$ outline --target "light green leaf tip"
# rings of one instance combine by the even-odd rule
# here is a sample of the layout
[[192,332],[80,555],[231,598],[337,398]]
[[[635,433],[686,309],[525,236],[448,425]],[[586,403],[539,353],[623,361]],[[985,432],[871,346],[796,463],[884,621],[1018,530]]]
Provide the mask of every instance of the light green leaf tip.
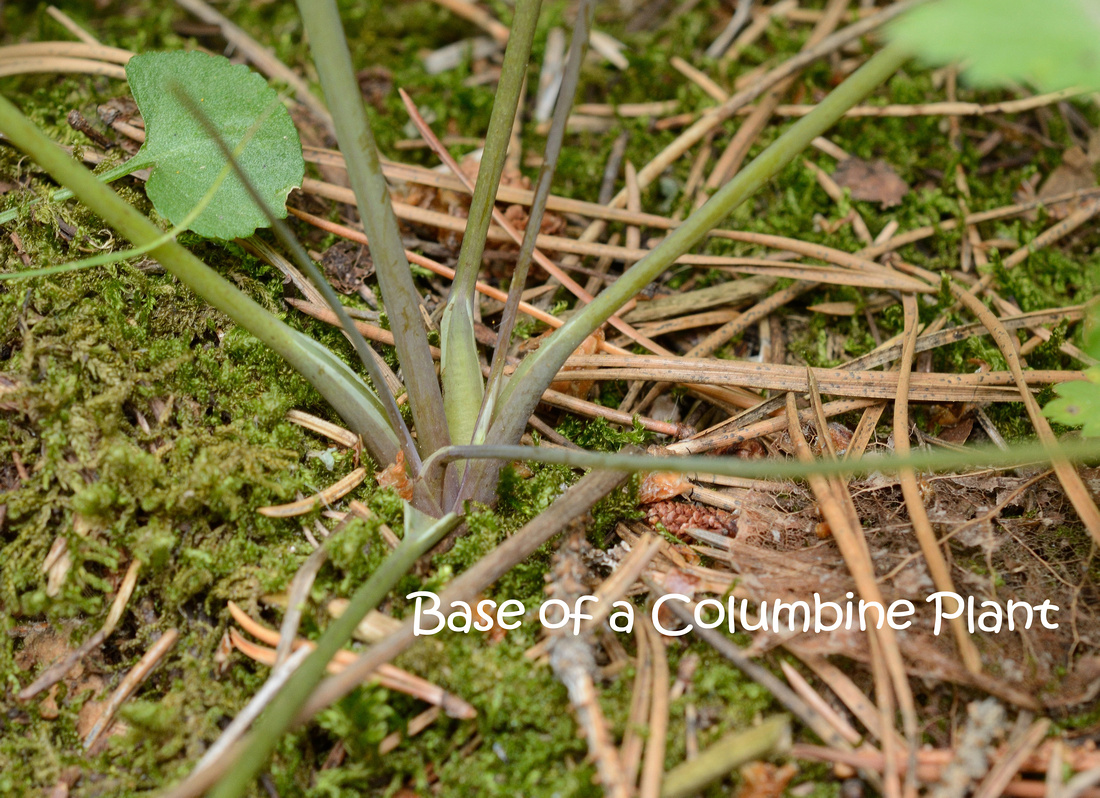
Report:
[[1100,89],[1100,0],[940,0],[920,6],[897,20],[887,29],[890,36],[930,62],[942,64],[951,61],[962,61],[968,81],[978,85],[1003,85],[1008,82],[1028,82],[1047,92],[1073,87]]
[[[233,151],[250,132],[251,137],[237,158],[246,174],[279,217],[286,217],[285,200],[291,189],[301,186],[304,170],[300,139],[287,111],[263,78],[245,66],[199,52],[154,52],[134,56],[125,67],[130,87],[144,118],[147,140],[135,158],[155,166],[145,188],[157,211],[177,226],[204,197],[227,163],[217,143],[177,99],[176,90],[187,92],[203,109]],[[247,236],[269,222],[259,207],[254,203],[236,174],[230,171],[206,207],[188,226],[193,232],[206,237],[228,239]],[[268,117],[253,131],[254,125],[265,113]]]
[[1056,385],[1054,389],[1059,397],[1045,404],[1044,413],[1048,418],[1068,426],[1081,426],[1083,435],[1087,437],[1100,437],[1100,367],[1093,367],[1085,371],[1086,380],[1067,382]]

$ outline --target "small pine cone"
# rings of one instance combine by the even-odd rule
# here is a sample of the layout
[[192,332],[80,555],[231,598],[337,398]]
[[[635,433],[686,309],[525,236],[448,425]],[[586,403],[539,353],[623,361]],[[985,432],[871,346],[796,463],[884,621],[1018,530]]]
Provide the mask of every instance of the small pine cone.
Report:
[[688,528],[693,528],[716,532],[729,537],[736,537],[737,525],[735,517],[728,512],[718,509],[671,501],[660,501],[647,507],[647,521],[652,525],[660,523],[671,533],[686,540],[688,536],[683,531]]
[[642,479],[639,488],[638,499],[640,504],[650,504],[690,493],[692,489],[692,483],[682,475],[664,472],[647,473]]

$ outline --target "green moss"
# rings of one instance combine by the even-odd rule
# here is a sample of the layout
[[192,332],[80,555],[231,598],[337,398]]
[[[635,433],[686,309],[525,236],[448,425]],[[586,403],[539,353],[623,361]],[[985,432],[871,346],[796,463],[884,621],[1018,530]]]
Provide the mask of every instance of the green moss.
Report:
[[[7,514],[0,531],[0,671],[8,698],[0,700],[0,794],[55,783],[63,767],[79,764],[87,775],[74,793],[135,795],[180,779],[263,682],[268,670],[234,654],[224,671],[213,663],[230,598],[257,615],[259,596],[282,592],[310,550],[299,525],[320,519],[319,511],[296,521],[265,519],[254,509],[314,492],[356,465],[353,452],[336,453],[331,472],[307,451],[326,445],[284,420],[292,407],[337,420],[312,389],[265,348],[144,260],[31,282],[0,283],[0,371],[19,380],[18,411],[0,413],[0,464],[19,458],[30,478],[0,465]],[[282,795],[392,794],[406,784],[445,795],[596,795],[598,790],[563,689],[547,668],[524,659],[538,625],[529,623],[493,646],[479,636],[446,634],[420,642],[398,662],[475,703],[479,718],[463,723],[442,718],[382,758],[375,745],[425,708],[411,699],[373,687],[362,689],[283,742],[269,770]],[[1021,181],[1056,166],[1071,137],[1055,113],[1046,132],[1058,149],[1007,140],[997,158],[1031,152],[1030,162],[979,175],[978,136],[966,136],[956,153],[937,118],[844,120],[828,135],[856,157],[886,159],[913,188],[897,208],[850,200],[834,205],[798,159],[726,221],[733,228],[788,235],[854,252],[862,246],[847,224],[829,233],[814,217],[835,221],[856,208],[876,234],[892,219],[904,230],[960,217],[955,165],[968,172],[973,212],[1009,204]],[[74,721],[88,695],[60,693],[61,716],[51,721],[9,699],[31,677],[14,664],[26,642],[6,631],[35,620],[58,626],[77,618],[76,643],[100,626],[123,572],[135,557],[145,563],[122,625],[93,664],[116,681],[169,626],[182,635],[170,656],[122,711],[131,730],[86,760]],[[383,64],[447,134],[483,136],[493,100],[492,87],[468,85],[470,64],[436,77],[425,74],[419,54],[479,32],[432,3],[342,2],[357,68]],[[594,60],[585,65],[578,100],[619,103],[678,98],[681,111],[702,111],[715,103],[668,64],[708,38],[715,2],[704,2],[697,13],[674,15],[651,31],[632,33],[625,18],[601,6],[598,26],[625,41],[632,67],[625,73]],[[579,476],[570,468],[537,465],[527,480],[505,467],[497,509],[469,508],[465,534],[427,570],[404,578],[387,608],[398,616],[407,610],[400,596],[418,587],[435,588],[467,568],[546,507]],[[60,263],[119,245],[99,219],[75,202],[29,209],[30,197],[44,197],[53,186],[20,153],[0,147],[0,179],[30,186],[2,200],[27,209],[10,227],[35,266]],[[688,652],[702,657],[691,693],[672,705],[667,767],[681,761],[685,701],[715,721],[700,733],[702,746],[776,708],[763,691],[698,642],[670,647],[671,669]],[[1058,247],[1035,254],[1012,270],[992,266],[997,290],[1027,310],[1085,301],[1100,290],[1097,232],[1083,230]],[[382,560],[381,522],[401,530],[401,503],[394,493],[363,487],[354,496],[369,501],[375,520],[352,522],[325,542],[330,559],[318,576],[302,631],[313,635],[328,622],[320,608],[328,598],[348,595]],[[615,136],[630,134],[626,157],[640,167],[679,134],[652,129],[650,120],[624,118],[606,134],[571,135],[562,154],[554,192],[586,199],[595,198]],[[85,143],[64,121],[72,107],[94,120],[96,104],[126,91],[105,78],[33,76],[0,80],[0,88],[62,144]],[[197,45],[172,30],[181,15],[174,7],[137,4],[135,14],[91,13],[87,3],[63,2],[59,5],[106,43],[139,50]],[[228,13],[283,61],[313,75],[292,4],[236,2]],[[269,310],[282,315],[282,277],[235,246],[184,236],[183,242]],[[794,357],[814,365],[835,365],[826,344],[830,335],[844,337],[846,358],[866,352],[874,343],[861,312],[848,319],[815,315],[790,345]],[[744,72],[799,51],[810,28],[776,24],[735,63],[700,63],[728,90]],[[552,546],[547,545],[485,592],[535,607],[542,598]],[[435,166],[428,151],[397,152],[394,143],[409,136],[403,106],[393,90],[370,110],[384,154]],[[558,430],[585,447],[610,451],[647,440],[643,430],[565,417]],[[1003,370],[1003,359],[988,338],[973,337],[934,353],[937,371],[972,371],[976,360]],[[685,156],[670,167],[643,196],[644,208],[667,213],[691,208],[681,192],[693,159]],[[942,100],[928,72],[903,70],[867,101],[873,104]],[[939,273],[957,267],[959,230],[902,248],[904,260]],[[11,3],[1,11],[12,40],[51,40],[66,35],[41,7],[31,14]],[[595,507],[591,539],[599,545],[617,521],[636,515],[636,479]],[[629,711],[632,671],[600,684],[602,706],[614,729],[622,729]],[[1077,529],[1060,529],[1041,542],[1052,558],[1088,558],[1088,538]],[[985,236],[1029,242],[1053,220],[1042,215],[984,227]],[[49,595],[41,564],[60,535],[72,561],[57,594]],[[286,319],[351,362],[353,353],[337,330],[294,314]],[[1032,430],[1018,404],[987,408],[1006,438],[1031,438]],[[826,301],[864,301],[865,291],[824,285],[783,312]],[[1064,329],[1029,357],[1031,367],[1073,367],[1057,350]],[[547,3],[533,59],[540,63],[546,29],[567,23],[568,3]],[[806,71],[804,102],[814,101],[834,80],[824,61]],[[759,256],[760,248],[714,239],[702,252]],[[25,268],[10,238],[0,236],[0,270]],[[143,213],[151,210],[138,181],[127,179],[116,186]],[[698,287],[729,275],[684,269],[667,282],[671,288],[694,276]],[[900,306],[875,315],[884,337],[902,329]],[[338,740],[351,754],[339,768],[319,769]],[[750,153],[757,154],[791,123],[771,124]],[[925,322],[952,302],[943,295],[920,310]],[[962,89],[960,99],[990,101],[1008,96]],[[602,401],[618,404],[622,385],[602,387]],[[837,793],[822,769],[814,795]],[[995,123],[975,118],[963,126],[987,135]],[[720,149],[739,123],[731,120],[715,134]],[[1097,722],[1087,711],[1065,725],[1083,729]],[[527,133],[525,152],[541,152],[543,139]],[[506,22],[511,7],[495,0],[487,5]],[[805,155],[830,172],[833,160],[811,151]],[[323,249],[326,241],[302,226],[311,247]],[[710,792],[727,795],[735,777]],[[381,348],[391,366],[398,367],[392,348]],[[1078,105],[1093,126],[1096,109]]]

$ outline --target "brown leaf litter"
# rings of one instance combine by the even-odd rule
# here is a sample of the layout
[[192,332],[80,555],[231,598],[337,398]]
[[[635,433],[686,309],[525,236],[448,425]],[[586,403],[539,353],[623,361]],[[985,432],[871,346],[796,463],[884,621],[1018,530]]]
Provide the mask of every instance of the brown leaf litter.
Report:
[[[1010,703],[1032,708],[1078,708],[1100,693],[1100,657],[1073,653],[1100,649],[1100,593],[1082,574],[1095,554],[1059,534],[1072,513],[1056,479],[1046,471],[1019,476],[984,471],[978,474],[934,477],[926,479],[928,514],[938,538],[947,546],[953,562],[952,574],[958,594],[1004,606],[1010,600],[1038,606],[1049,599],[1057,608],[1058,629],[1046,628],[1036,620],[1028,630],[974,635],[986,670],[979,677],[969,673],[960,660],[949,632],[934,633],[932,607],[925,599],[936,590],[908,521],[897,480],[879,475],[849,483],[886,603],[908,598],[917,608],[910,628],[896,632],[909,672],[927,681],[946,681],[978,688]],[[856,588],[834,542],[817,542],[813,533],[820,519],[816,505],[802,488],[793,485],[781,494],[731,487],[722,490],[739,508],[734,539],[694,547],[713,561],[709,567],[657,558],[651,572],[669,590],[684,592],[685,580],[692,581],[692,593],[729,589],[755,606],[764,601],[812,601],[816,592],[825,600],[840,601]],[[841,628],[827,634],[795,634],[798,650],[820,655],[840,655],[869,664],[866,633]],[[708,529],[699,509],[667,500],[649,506],[648,521],[683,530],[689,527]],[[757,632],[751,650],[757,655],[788,640],[791,634],[773,631]],[[1086,481],[1097,481],[1099,469],[1082,469]]]
[[838,186],[849,189],[852,199],[879,203],[883,209],[900,204],[902,199],[910,190],[908,184],[902,180],[890,165],[882,160],[866,161],[855,157],[842,160],[830,177]]

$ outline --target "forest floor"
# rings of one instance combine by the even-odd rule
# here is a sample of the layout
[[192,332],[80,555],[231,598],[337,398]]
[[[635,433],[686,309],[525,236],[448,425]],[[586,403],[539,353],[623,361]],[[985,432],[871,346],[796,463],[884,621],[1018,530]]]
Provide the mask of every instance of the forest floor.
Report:
[[[328,555],[307,592],[299,635],[312,638],[387,552],[386,536],[401,528],[401,501],[370,478],[334,504],[294,518],[267,517],[256,510],[318,493],[365,462],[360,450],[301,426],[292,410],[341,423],[305,379],[147,258],[53,276],[0,282],[0,795],[142,795],[181,781],[269,676],[265,650],[246,640],[279,628],[294,577],[319,545]],[[887,651],[857,631],[794,635],[773,630],[720,635],[763,666],[764,685],[700,636],[601,632],[587,640],[598,668],[593,684],[616,758],[627,773],[670,772],[726,736],[794,711],[794,748],[770,747],[739,769],[721,768],[701,794],[836,796],[895,789],[909,740],[919,745],[917,778],[939,794],[1044,795],[1044,779],[1100,767],[1100,570],[1095,543],[1050,467],[1023,465],[918,475],[918,488],[955,592],[981,601],[1058,605],[1057,628],[936,630],[927,597],[940,588],[911,523],[899,476],[878,473],[827,483],[824,496],[851,507],[864,548],[853,554],[812,484],[699,476],[655,498],[639,477],[595,508],[585,536],[548,544],[482,593],[536,609],[570,569],[588,593],[603,588],[626,560],[641,576],[617,588],[641,610],[658,588],[700,598],[836,600],[876,583],[884,602],[912,600],[917,615]],[[946,70],[909,64],[731,216],[694,259],[671,268],[623,318],[673,352],[755,364],[760,373],[790,375],[811,394],[805,430],[815,456],[893,451],[894,403],[862,392],[859,377],[900,357],[877,355],[910,332],[899,293],[869,276],[831,282],[819,265],[847,266],[839,252],[916,267],[970,286],[1008,327],[1025,368],[1065,374],[1083,369],[1082,306],[1100,293],[1097,212],[1100,110],[1094,98],[1038,98],[1021,91],[974,91]],[[721,58],[704,55],[736,5],[709,0],[600,4],[595,27],[625,46],[589,54],[553,194],[607,207],[621,187],[636,188],[637,225],[617,216],[583,258],[552,251],[593,294],[668,231],[646,213],[678,221],[879,47],[876,36],[857,38],[815,60],[769,101],[766,93],[651,176],[645,168],[707,110],[780,68],[825,24],[841,29],[892,5],[856,3],[832,21],[815,0],[756,4],[748,29]],[[608,752],[581,734],[569,693],[549,663],[536,613],[516,629],[426,636],[393,663],[448,692],[460,709],[371,683],[282,740],[254,795],[601,796],[596,761]],[[457,158],[478,149],[486,130],[502,51],[497,45],[430,70],[446,47],[486,32],[429,1],[370,1],[340,4],[383,156],[409,166],[394,195],[411,207],[464,216],[464,193],[430,185],[438,159],[417,135],[396,91],[405,88]],[[781,390],[732,377],[717,396],[639,366],[636,377],[565,386],[586,401],[573,410],[541,404],[530,440],[613,452],[628,444],[760,459],[794,457],[798,442],[774,404],[754,417],[736,414]],[[903,403],[914,450],[940,451],[1032,441],[1036,434],[1012,379],[987,389],[975,374],[1007,374],[1010,365],[986,328],[945,289],[915,295],[921,334],[914,370],[954,378],[915,384]],[[63,72],[2,77],[0,91],[75,155],[116,163],[135,151],[141,128],[124,80]],[[23,153],[0,141],[0,205],[24,211],[0,232],[0,273],[60,264],[126,244],[76,201],[29,206],[53,184]],[[413,590],[437,591],[544,510],[582,473],[574,468],[518,464],[507,470],[496,508],[469,508],[465,534],[401,581],[381,610],[408,618]],[[240,59],[217,27],[170,3],[101,1],[57,6],[100,43],[137,52],[198,48]],[[183,235],[180,241],[273,313],[352,360],[341,333],[287,302],[300,297],[273,259],[243,244]],[[299,220],[295,229],[361,318],[385,323],[365,247]],[[509,181],[528,186],[541,161],[546,134],[537,116],[540,66],[553,56],[547,34],[571,27],[572,3],[545,2]],[[293,4],[249,1],[216,6],[283,63],[316,82]],[[316,156],[290,207],[354,226],[355,209],[326,198],[345,175]],[[75,39],[46,8],[3,3],[4,45]],[[461,235],[405,218],[406,245],[453,266]],[[553,315],[568,314],[576,299],[539,271],[526,298]],[[500,244],[487,251],[482,280],[504,288],[516,248]],[[294,114],[308,153],[334,146],[322,124],[300,108]],[[553,234],[576,239],[597,213],[552,211]],[[158,654],[132,695],[114,707],[108,698],[151,651]],[[429,312],[448,295],[446,279],[417,270]],[[19,696],[54,663],[79,652],[72,665],[37,694]],[[114,184],[131,204],[153,214],[138,175]],[[816,422],[806,365],[818,370],[829,433]],[[481,297],[480,319],[492,329],[502,303]],[[1079,469],[1094,501],[1100,498],[1100,469]],[[522,350],[549,328],[524,320]],[[511,8],[495,0],[483,7],[507,24]],[[1033,385],[1040,405],[1052,399],[1051,379]],[[775,680],[795,690],[777,698]]]

